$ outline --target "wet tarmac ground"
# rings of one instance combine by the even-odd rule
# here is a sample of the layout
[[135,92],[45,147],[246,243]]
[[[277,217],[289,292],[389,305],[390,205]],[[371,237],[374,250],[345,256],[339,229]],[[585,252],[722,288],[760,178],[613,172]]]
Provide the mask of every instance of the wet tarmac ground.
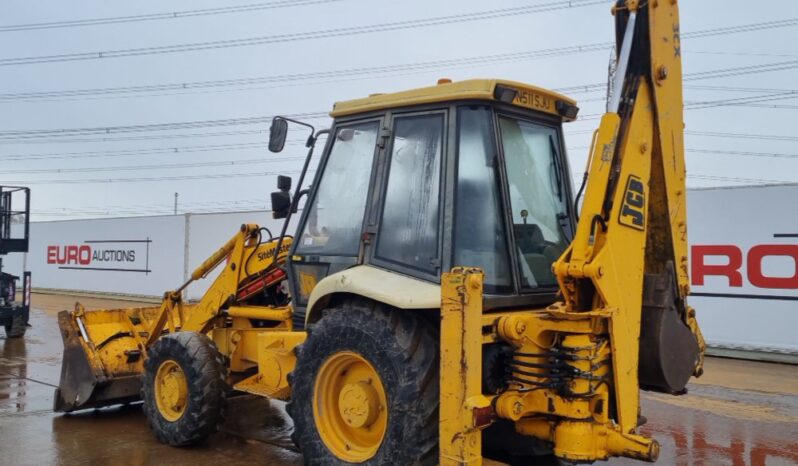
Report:
[[[190,448],[173,448],[158,443],[149,431],[139,405],[91,411],[70,415],[55,414],[52,410],[53,392],[59,380],[62,344],[54,313],[67,307],[74,298],[35,295],[30,327],[24,339],[0,339],[0,465],[161,465],[240,464],[301,465],[303,459],[290,440],[291,422],[285,413],[283,404],[253,397],[240,397],[231,402],[227,424],[203,446]],[[663,447],[658,465],[696,465],[767,466],[798,465],[798,366],[708,358],[705,375],[690,387],[689,396],[677,397],[648,393],[643,394],[643,415],[649,420],[641,431],[656,438]],[[88,307],[128,307],[136,303],[80,299]],[[633,465],[642,463],[624,459],[615,459],[600,465]]]

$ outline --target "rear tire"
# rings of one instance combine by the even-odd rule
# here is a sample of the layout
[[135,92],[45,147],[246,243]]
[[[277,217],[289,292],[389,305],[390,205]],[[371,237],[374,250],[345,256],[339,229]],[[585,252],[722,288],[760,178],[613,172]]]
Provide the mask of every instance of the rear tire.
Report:
[[27,326],[26,318],[22,315],[15,315],[12,319],[11,323],[4,326],[7,338],[19,338],[24,336],[26,332]]
[[144,401],[144,411],[151,428],[161,442],[174,446],[187,446],[203,442],[208,436],[217,431],[223,420],[227,389],[226,370],[223,358],[214,344],[206,335],[194,332],[178,332],[163,336],[150,349],[145,363],[142,384],[142,397]]
[[[311,330],[307,341],[298,348],[297,365],[291,376],[292,396],[286,408],[295,423],[292,438],[303,453],[307,465],[342,465],[353,464],[383,465],[438,464],[439,349],[432,326],[407,311],[389,310],[378,304],[358,302],[350,302],[326,311],[324,316]],[[347,400],[354,387],[359,394]],[[324,413],[317,419],[313,412]],[[358,380],[355,373],[365,374]],[[358,405],[357,400],[368,400]],[[346,381],[338,383],[336,377]]]

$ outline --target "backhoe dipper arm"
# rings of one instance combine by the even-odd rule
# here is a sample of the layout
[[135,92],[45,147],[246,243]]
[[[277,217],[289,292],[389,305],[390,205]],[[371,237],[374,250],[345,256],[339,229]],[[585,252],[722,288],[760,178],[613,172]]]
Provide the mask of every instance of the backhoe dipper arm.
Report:
[[619,46],[617,71],[609,105],[595,136],[589,160],[588,178],[581,215],[573,242],[554,266],[565,301],[565,311],[575,313],[595,312],[609,315],[614,393],[618,424],[623,432],[632,432],[638,424],[639,385],[669,392],[681,391],[691,375],[700,374],[703,343],[691,309],[686,307],[685,298],[689,292],[687,253],[681,50],[677,0],[621,0],[613,9]]

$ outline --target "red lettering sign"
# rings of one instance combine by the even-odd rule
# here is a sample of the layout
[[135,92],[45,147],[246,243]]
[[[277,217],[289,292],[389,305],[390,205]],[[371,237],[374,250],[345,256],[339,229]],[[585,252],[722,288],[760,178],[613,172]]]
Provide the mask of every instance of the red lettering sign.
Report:
[[80,246],[74,245],[61,246],[53,245],[47,247],[47,264],[72,265],[90,265],[92,258],[92,251],[91,246],[85,244]]
[[58,250],[58,246],[48,246],[47,249],[47,263],[50,264],[55,264],[57,260]]
[[66,263],[71,264],[78,264],[78,247],[71,245],[65,248],[66,252]]
[[[747,256],[747,273],[749,281],[752,285],[760,288],[777,289],[798,289],[798,245],[758,245],[751,248]],[[765,257],[782,256],[791,257],[794,262],[795,266],[792,277],[773,277],[765,276],[762,270],[762,261]]]
[[78,262],[82,265],[88,265],[91,263],[92,253],[91,247],[88,245],[81,245],[78,249]]
[[[742,275],[739,271],[743,261],[741,252],[739,248],[733,245],[703,245],[699,246],[691,246],[692,255],[691,266],[692,284],[699,286],[704,286],[706,276],[723,276],[728,278],[729,286],[734,287],[742,287],[743,283]],[[724,256],[728,259],[726,265],[710,265],[705,263],[705,256]]]
[[[786,244],[788,245],[770,244],[766,245],[755,245],[748,252],[746,256],[746,277],[749,284],[757,288],[770,289],[798,289],[798,245]],[[743,287],[743,276],[741,272],[743,265],[743,253],[737,246],[731,245],[692,245],[691,273],[692,285],[703,286],[707,276],[718,276],[727,278],[730,287]],[[786,276],[770,276],[765,274],[762,267],[763,261],[768,257],[786,257],[792,259],[794,267],[791,273]],[[707,264],[707,257],[723,257],[725,264]]]

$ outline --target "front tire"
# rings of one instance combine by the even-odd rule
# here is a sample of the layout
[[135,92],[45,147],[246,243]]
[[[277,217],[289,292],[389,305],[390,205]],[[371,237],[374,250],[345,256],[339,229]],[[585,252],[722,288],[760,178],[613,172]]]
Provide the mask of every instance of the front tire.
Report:
[[14,315],[12,319],[11,323],[4,326],[7,339],[8,338],[19,338],[24,336],[26,332],[27,328],[27,322],[25,316],[21,315]]
[[335,465],[356,464],[383,465],[438,464],[438,407],[439,403],[438,352],[435,336],[430,325],[407,311],[389,310],[378,304],[350,302],[326,311],[324,316],[311,330],[307,341],[298,349],[297,364],[292,376],[292,397],[286,408],[294,422],[293,439],[303,453],[307,465]]
[[217,430],[223,420],[227,388],[226,371],[223,358],[214,344],[206,335],[194,332],[178,332],[163,336],[151,348],[144,366],[142,386],[142,397],[144,401],[144,411],[149,424],[156,436],[161,442],[174,446],[186,446],[200,443]]

